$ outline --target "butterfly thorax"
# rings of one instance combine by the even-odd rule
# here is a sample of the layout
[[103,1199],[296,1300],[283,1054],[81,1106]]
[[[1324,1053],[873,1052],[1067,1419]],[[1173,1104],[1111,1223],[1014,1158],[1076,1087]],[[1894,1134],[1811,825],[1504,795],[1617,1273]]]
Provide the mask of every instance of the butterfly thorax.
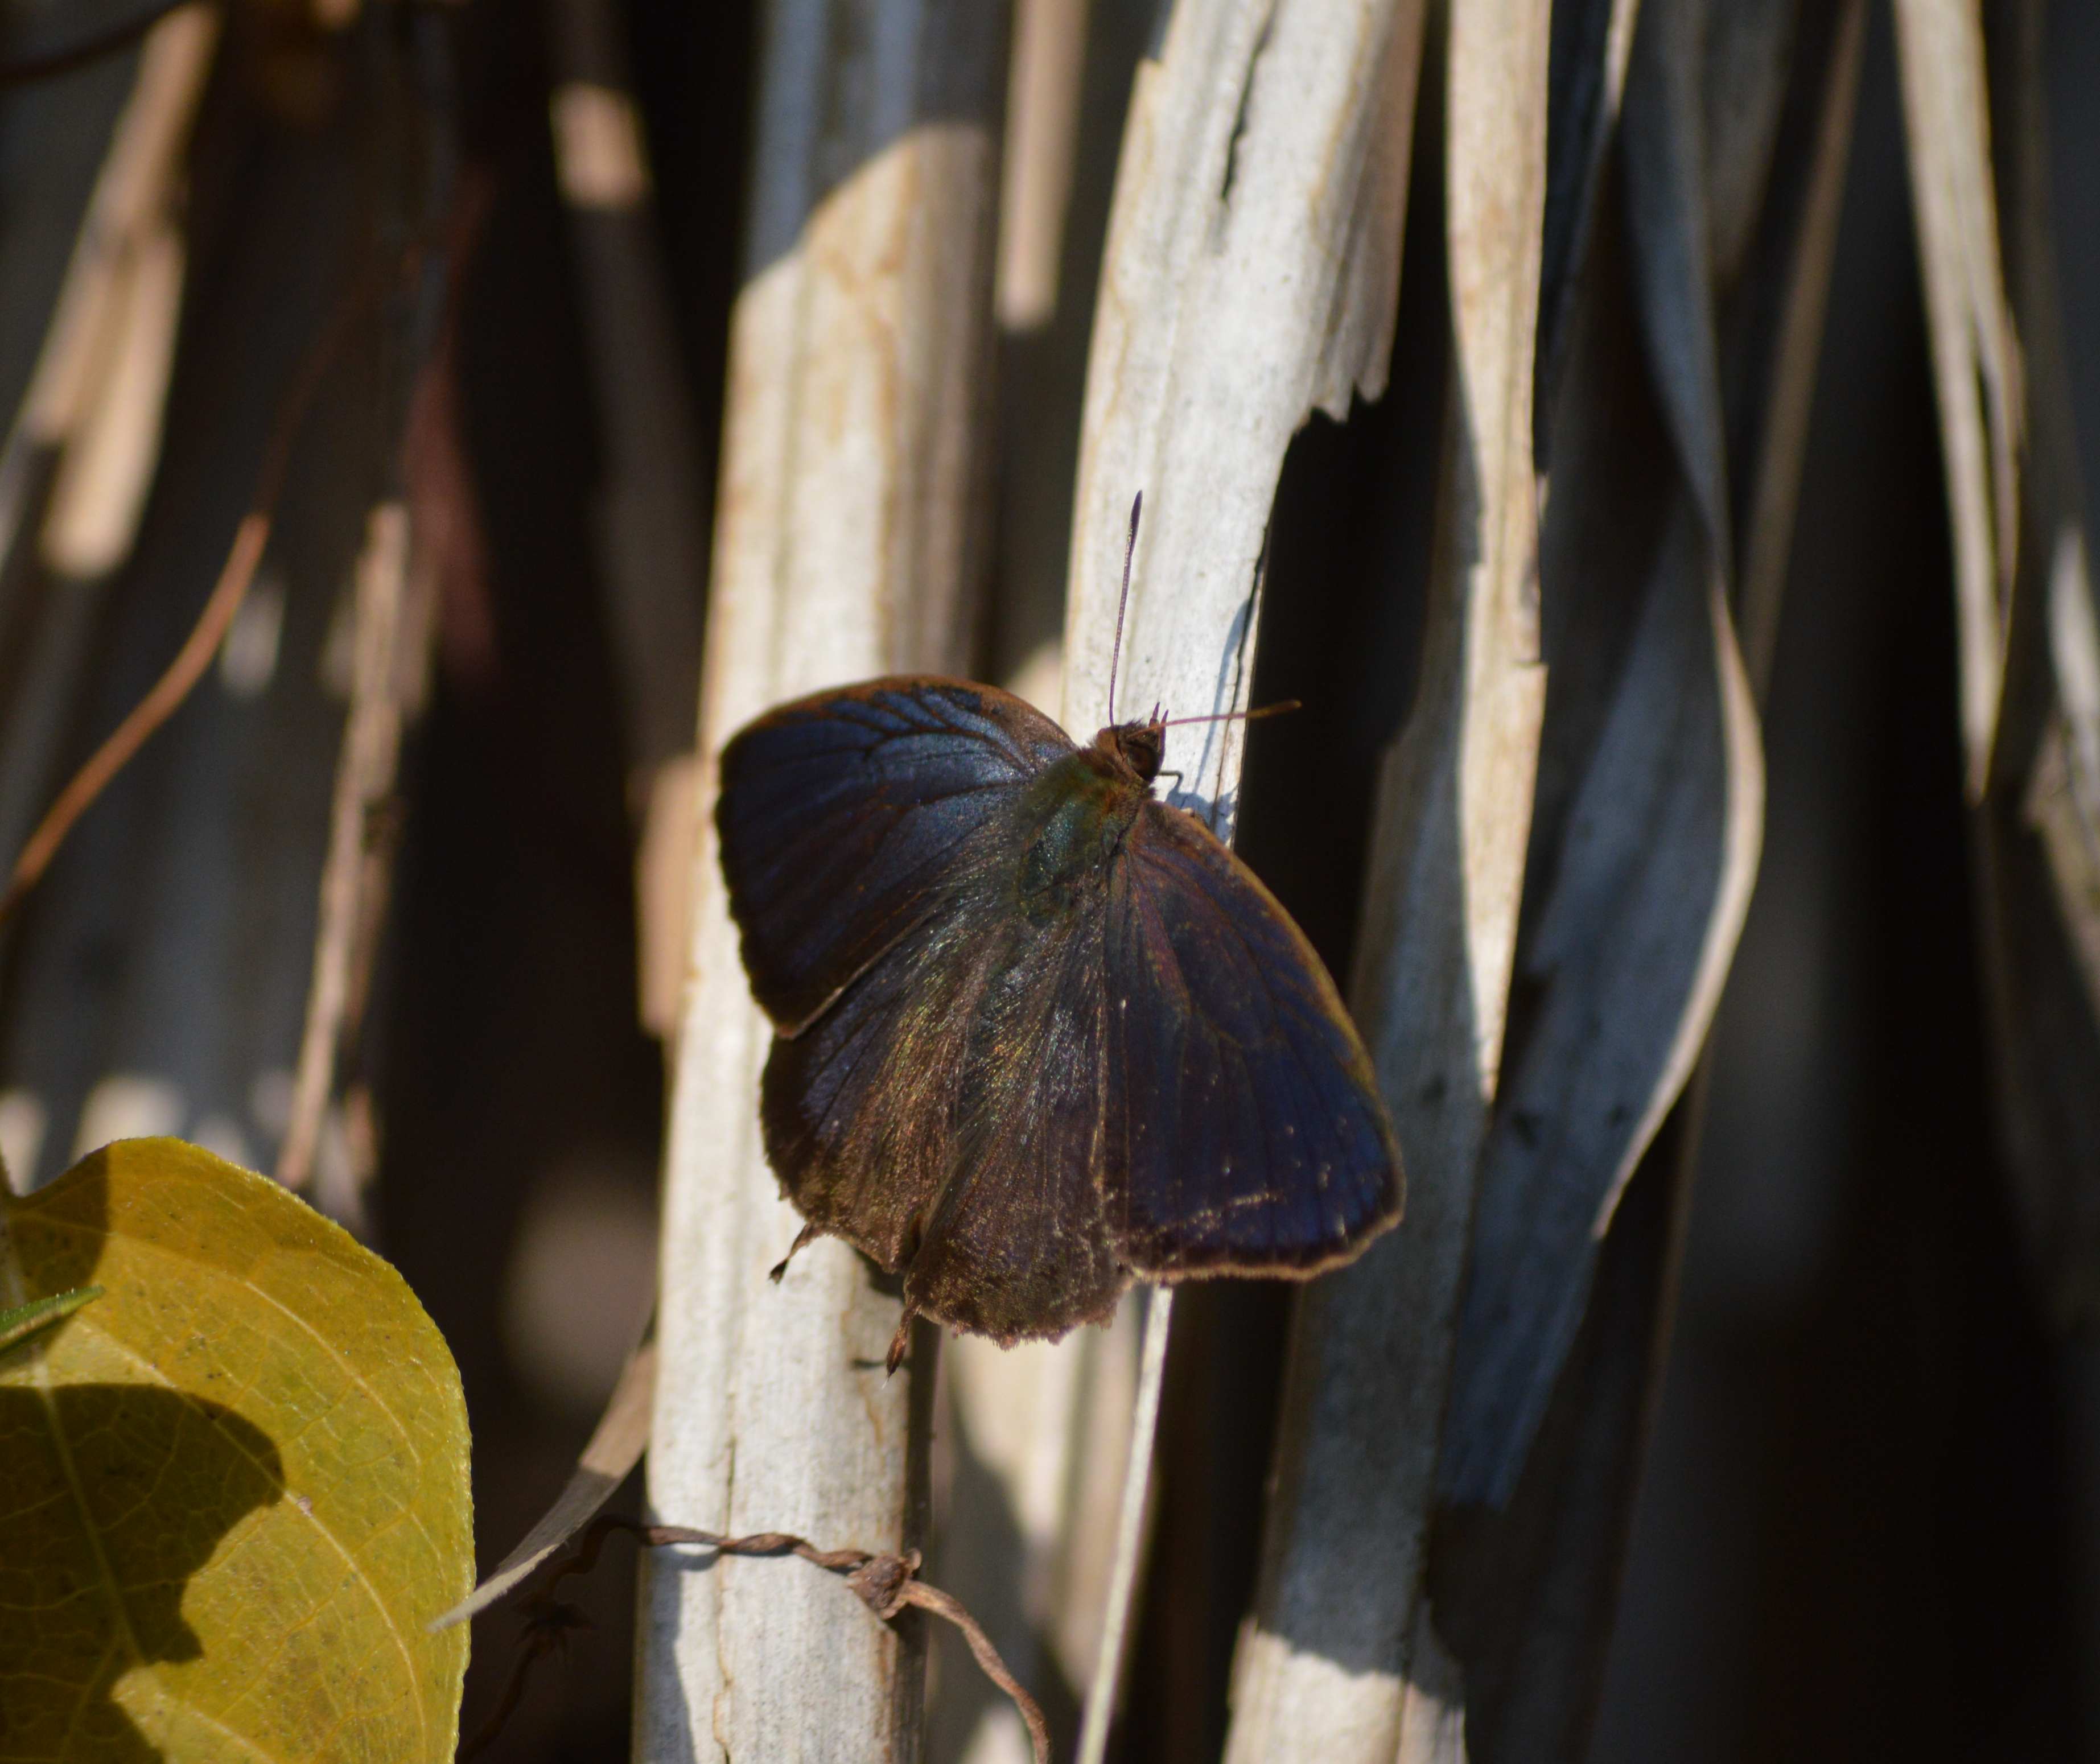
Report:
[[1147,792],[1120,759],[1098,747],[1071,752],[1045,769],[1030,787],[1022,814],[1026,833],[1017,879],[1021,904],[1034,920],[1055,916],[1072,908],[1081,893],[1105,882],[1109,862],[1136,815]]
[[1139,785],[1149,787],[1158,773],[1163,759],[1164,723],[1156,719],[1110,725],[1097,731],[1093,750],[1110,757],[1125,769]]

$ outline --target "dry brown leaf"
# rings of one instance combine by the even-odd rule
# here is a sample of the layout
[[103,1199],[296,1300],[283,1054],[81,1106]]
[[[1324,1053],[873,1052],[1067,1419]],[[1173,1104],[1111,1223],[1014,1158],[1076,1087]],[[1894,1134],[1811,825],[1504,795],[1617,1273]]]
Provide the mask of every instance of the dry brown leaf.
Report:
[[[1436,1621],[1465,1665],[1467,1745],[1476,1758],[1579,1756],[1598,1702],[1648,1424],[1653,1411],[1702,1112],[1697,1074],[1640,1159],[1597,1255],[1582,1316],[1506,1507],[1450,1507],[1440,1515],[1430,1572]],[[1709,190],[1755,184],[1767,192],[1729,302],[1725,335],[1729,434],[1744,444],[1750,492],[1736,498],[1776,527],[1745,535],[1743,546],[1760,572],[1766,618],[1776,621],[1864,41],[1864,0],[1851,0],[1834,15],[1802,21],[1771,174],[1709,180]],[[1592,493],[1579,477],[1561,483],[1563,514],[1589,509],[1588,524],[1562,519],[1549,529],[1562,565],[1547,580],[1597,584],[1654,544],[1654,523],[1674,497],[1673,522],[1689,519],[1658,413],[1621,397],[1639,342],[1626,298],[1609,293],[1619,258],[1608,218],[1595,289],[1563,420],[1579,425],[1566,462],[1615,461]],[[1624,624],[1624,590],[1549,602],[1551,612],[1588,635],[1555,675],[1573,686],[1580,667],[1617,666],[1611,634]],[[1754,141],[1765,130],[1744,126],[1736,138]]]
[[[2001,241],[1980,204],[1959,209],[1964,262],[1986,285],[1979,304],[2010,300],[2029,372],[2019,487],[2023,527],[2005,632],[2004,686],[1989,747],[1971,761],[1988,765],[1971,828],[1980,850],[1979,928],[1997,1064],[2003,1143],[2028,1254],[2049,1308],[2065,1322],[2100,1306],[2100,611],[2096,611],[2053,241],[2044,94],[2042,11],[2026,5],[2009,11],[1995,79],[1997,195],[2005,218]],[[1961,416],[1960,398],[1942,386],[1942,415],[1951,479],[1958,452],[1950,425]],[[1977,510],[1953,501],[1958,558]],[[1930,305],[1936,265],[1925,262]],[[2003,292],[1994,249],[2003,243]]]
[[[1507,1501],[1586,1305],[1597,1249],[1626,1180],[1690,1074],[1716,1006],[1754,880],[1762,816],[1762,770],[1754,712],[1727,607],[1730,507],[1713,276],[1709,190],[1764,180],[1710,165],[1701,97],[1709,45],[1699,7],[1656,7],[1644,12],[1632,52],[1626,116],[1626,241],[1635,311],[1668,452],[1630,454],[1598,417],[1603,382],[1572,368],[1542,564],[1555,693],[1549,700],[1519,964],[1525,1027],[1512,1049],[1486,1148],[1440,1473],[1448,1499],[1498,1505]],[[1748,128],[1733,138],[1740,152],[1768,148],[1769,131]]]
[[2025,424],[2022,364],[2001,274],[1982,24],[1975,0],[1894,0],[1914,209],[1954,541],[1961,725],[1972,800],[1983,795],[1998,727],[2018,549],[2019,465]]
[[1454,12],[1448,45],[1447,227],[1455,364],[1448,473],[1420,687],[1410,723],[1381,779],[1360,955],[1350,990],[1409,1164],[1410,1208],[1400,1229],[1304,1296],[1294,1337],[1273,1499],[1253,1619],[1236,1662],[1228,1757],[1236,1760],[1384,1760],[1454,1714],[1455,1687],[1428,1666],[1414,1634],[1453,1313],[1466,1251],[1473,1166],[1498,1075],[1545,677],[1539,663],[1532,396],[1544,199],[1547,8],[1529,0]]
[[[1103,718],[1117,620],[1118,543],[1133,493],[1145,496],[1123,637],[1118,703],[1193,716],[1246,708],[1269,514],[1287,443],[1315,408],[1343,416],[1353,396],[1382,390],[1389,360],[1422,16],[1421,0],[1242,0],[1232,6],[1176,7],[1158,61],[1141,64],[1127,126],[1090,358],[1066,622],[1065,723],[1084,730]],[[1166,756],[1185,776],[1176,796],[1228,836],[1234,817],[1244,725],[1220,722],[1186,732]],[[1128,1610],[1139,1563],[1143,1475],[1131,1480],[1109,1608]],[[1118,1666],[1119,1638],[1111,1632],[1100,1650],[1081,1757],[1105,1744]],[[1140,1473],[1152,1441],[1133,1440]]]
[[[744,278],[731,322],[728,399],[700,710],[701,834],[695,875],[693,971],[678,1033],[667,1171],[649,1498],[655,1513],[729,1534],[779,1525],[898,1554],[911,1544],[913,1405],[926,1368],[889,1380],[881,1365],[898,1308],[843,1241],[813,1244],[776,1288],[764,1279],[796,1232],[761,1149],[755,1099],[772,1031],[748,997],[716,857],[713,761],[730,732],[782,698],[902,668],[959,672],[968,655],[982,472],[999,115],[1006,64],[1003,11],[928,0],[889,7],[871,34],[862,7],[838,2],[774,13],[765,37]],[[823,1587],[756,1578],[741,1562],[703,1577],[645,1565],[638,1744],[682,1757],[905,1757],[916,1747],[919,1642],[866,1621]]]

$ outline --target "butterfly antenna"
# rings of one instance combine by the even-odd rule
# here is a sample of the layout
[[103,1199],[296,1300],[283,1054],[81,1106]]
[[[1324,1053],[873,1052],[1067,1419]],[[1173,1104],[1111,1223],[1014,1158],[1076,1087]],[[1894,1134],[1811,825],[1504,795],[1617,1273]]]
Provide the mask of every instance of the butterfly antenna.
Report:
[[1123,566],[1109,687],[1107,723],[1114,725],[1114,695],[1135,548],[1141,509],[1142,490],[1134,495],[1130,516],[1125,561]]
[[1301,701],[1287,699],[1247,712],[1237,712],[1167,720],[1161,727],[1171,727],[1236,720],[1251,721],[1297,711],[1303,708]]

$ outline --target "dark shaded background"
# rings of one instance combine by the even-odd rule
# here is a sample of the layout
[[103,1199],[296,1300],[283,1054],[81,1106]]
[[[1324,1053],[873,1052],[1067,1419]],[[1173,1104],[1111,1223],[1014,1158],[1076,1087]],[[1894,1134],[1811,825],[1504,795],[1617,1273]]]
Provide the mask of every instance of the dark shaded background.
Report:
[[[1878,14],[1866,73],[1766,740],[1771,778],[1763,871],[1724,1008],[1678,1319],[1593,1759],[2100,1759],[2100,1526],[2089,1473],[2100,1444],[2100,1360],[2037,1321],[2015,1250],[1995,1150],[1959,783],[1948,541],[1888,27]],[[394,919],[370,1059],[386,1132],[372,1227],[451,1340],[467,1386],[483,1565],[510,1547],[558,1485],[593,1416],[523,1364],[506,1310],[535,1206],[635,1216],[652,1204],[663,1094],[659,1049],[634,1026],[631,825],[611,663],[589,529],[595,421],[547,132],[547,71],[536,8],[468,7],[455,37],[462,138],[492,203],[461,299],[462,430],[487,544],[492,668],[442,647],[436,699],[410,752]],[[1432,475],[1444,335],[1436,187],[1417,175],[1392,392],[1342,426],[1317,418],[1294,446],[1281,487],[1255,698],[1301,697],[1305,712],[1257,727],[1245,780],[1242,846],[1338,968],[1346,967],[1373,765],[1403,712],[1430,509],[1410,555],[1367,549],[1351,516]],[[1159,1528],[1121,1754],[1148,1761],[1215,1757],[1233,1642],[1251,1577],[1286,1303],[1273,1288],[1198,1286],[1181,1303],[1167,1404]],[[712,449],[748,148],[752,7],[629,0],[629,28],[695,411]],[[303,321],[224,311],[245,285],[316,303],[333,267],[309,258],[269,281],[247,259],[271,188],[297,188],[298,128],[254,120],[219,132],[197,199],[249,214],[197,235],[185,336],[218,343],[187,363],[173,409],[193,428],[276,385]],[[2050,7],[2060,259],[2076,398],[2089,461],[2100,442],[2100,15],[2080,0]],[[112,590],[95,640],[108,668],[69,739],[77,750],[133,696],[195,610],[152,589],[156,568],[206,583],[215,540],[183,524],[205,497],[237,509],[246,478],[196,490],[173,444],[139,568]],[[541,1673],[496,1757],[549,1763],[625,1756],[632,1575],[617,1546],[582,1597],[599,1626]],[[54,996],[95,992],[106,1023],[126,1011],[129,895],[64,884],[51,892],[101,903],[73,933],[32,919],[3,975],[9,1083],[42,1057]],[[114,874],[213,765],[218,711],[191,710],[192,727],[106,805],[77,862]],[[333,507],[313,489],[316,553],[333,558],[373,470],[353,421],[302,469],[352,481]],[[514,1616],[480,1623],[463,1726],[474,1731],[509,1666]],[[1000,505],[1017,523],[1068,505],[1069,456],[1055,449]],[[1030,357],[1006,357],[1007,430],[1029,452]],[[315,649],[328,613],[325,584],[287,615]],[[1135,42],[1143,3],[1096,0],[1096,11]],[[326,778],[326,719],[306,716],[311,776]],[[317,854],[318,826],[277,822],[271,837]],[[601,1307],[624,1329],[634,1293],[608,1289]],[[0,108],[2,176],[19,115]],[[195,964],[166,985],[216,986]]]

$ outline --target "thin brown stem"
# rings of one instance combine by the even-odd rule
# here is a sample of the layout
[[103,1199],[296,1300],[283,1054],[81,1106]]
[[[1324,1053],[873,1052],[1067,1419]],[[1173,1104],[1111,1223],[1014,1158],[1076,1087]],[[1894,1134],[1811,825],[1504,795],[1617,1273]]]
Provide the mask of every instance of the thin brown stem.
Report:
[[1030,1734],[1035,1764],[1048,1764],[1052,1753],[1048,1724],[1039,1704],[1013,1676],[982,1627],[961,1603],[948,1593],[916,1579],[907,1581],[901,1594],[904,1602],[937,1613],[960,1629],[985,1674],[1012,1700]]
[[554,1605],[533,1614],[503,1691],[488,1717],[474,1735],[461,1742],[456,1756],[461,1764],[478,1756],[496,1740],[522,1700],[533,1668],[541,1658],[561,1648],[573,1629],[591,1627],[588,1619],[572,1607]]
[[180,704],[204,673],[249,589],[269,536],[272,517],[260,510],[250,510],[238,526],[230,554],[201,618],[168,670],[70,781],[35,829],[17,858],[5,895],[0,897],[0,923],[11,915],[42,875],[74,823],[150,736]]
[[555,1562],[539,1592],[527,1603],[528,1625],[521,1652],[495,1712],[459,1755],[465,1761],[492,1742],[522,1698],[524,1681],[532,1666],[580,1621],[552,1595],[562,1579],[593,1572],[607,1537],[617,1533],[633,1537],[646,1546],[699,1546],[723,1555],[761,1557],[792,1555],[846,1578],[852,1589],[883,1621],[891,1621],[907,1606],[931,1612],[958,1627],[986,1675],[1012,1700],[1030,1735],[1035,1764],[1051,1764],[1049,1726],[1039,1704],[1008,1668],[986,1632],[965,1607],[951,1595],[918,1579],[919,1552],[900,1556],[852,1548],[824,1550],[797,1535],[774,1531],[731,1537],[694,1528],[647,1524],[615,1515],[602,1515],[586,1528],[575,1551]]
[[289,1119],[275,1171],[279,1183],[297,1193],[305,1188],[312,1173],[336,1081],[338,1054],[347,1026],[355,1024],[368,974],[386,883],[384,812],[396,783],[402,730],[407,721],[402,651],[427,633],[405,629],[408,552],[408,514],[400,503],[384,503],[373,511],[356,570],[353,598],[352,689],[341,744],[330,813],[329,841],[322,872],[311,980]]
[[15,861],[5,894],[0,896],[0,924],[4,924],[45,872],[70,830],[108,783],[183,701],[205,671],[248,592],[266,548],[296,436],[323,379],[358,318],[382,283],[378,273],[368,270],[346,294],[301,366],[279,412],[260,466],[254,503],[238,526],[222,573],[197,622],[167,671],[72,778],[31,835]]

